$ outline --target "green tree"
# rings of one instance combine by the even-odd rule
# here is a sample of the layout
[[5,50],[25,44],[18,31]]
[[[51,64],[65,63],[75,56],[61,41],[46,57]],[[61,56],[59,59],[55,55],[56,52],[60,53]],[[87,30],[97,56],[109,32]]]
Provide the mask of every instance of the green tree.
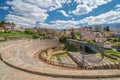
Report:
[[75,32],[75,39],[77,40],[81,40],[81,36],[80,32]]
[[107,26],[103,28],[105,31],[110,31],[110,30],[109,26]]
[[6,22],[4,21],[0,21],[0,26],[4,25]]
[[26,34],[33,34],[34,33],[33,30],[27,29],[24,31]]
[[120,47],[120,42],[116,42],[115,46]]
[[75,33],[73,28],[70,34],[71,35],[71,39],[75,39]]
[[92,40],[86,40],[86,42],[93,44],[97,44]]
[[38,39],[39,37],[39,35],[35,34],[31,37],[34,39]]

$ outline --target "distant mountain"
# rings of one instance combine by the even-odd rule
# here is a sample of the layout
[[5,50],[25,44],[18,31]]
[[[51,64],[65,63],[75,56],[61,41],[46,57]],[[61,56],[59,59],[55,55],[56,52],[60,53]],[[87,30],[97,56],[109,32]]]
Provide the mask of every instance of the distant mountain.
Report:
[[[103,27],[108,26],[110,27],[110,30],[120,30],[120,23],[115,23],[117,24],[105,24],[97,25]],[[96,25],[92,25],[90,26],[95,27]]]
[[115,23],[117,24],[104,24],[100,26],[109,26],[111,30],[120,30],[120,23]]

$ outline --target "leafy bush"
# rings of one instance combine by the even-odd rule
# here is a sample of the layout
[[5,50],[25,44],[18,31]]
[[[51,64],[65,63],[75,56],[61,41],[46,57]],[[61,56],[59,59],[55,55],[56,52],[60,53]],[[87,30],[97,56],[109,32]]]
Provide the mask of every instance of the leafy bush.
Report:
[[7,30],[5,30],[4,33],[11,33],[11,31]]
[[120,47],[120,42],[116,42],[115,46]]
[[31,37],[34,39],[38,39],[39,37],[39,35],[35,35],[35,34]]
[[86,40],[86,42],[93,44],[97,44],[93,41],[91,40]]
[[33,30],[28,29],[24,31],[26,34],[33,34],[34,33]]
[[108,54],[115,56],[120,58],[120,52],[111,50],[104,50],[105,53]]
[[77,40],[81,40],[81,36],[80,32],[73,32],[75,31],[71,32],[71,38]]
[[61,37],[59,39],[60,42],[65,44],[66,42],[67,37],[65,35],[61,35]]

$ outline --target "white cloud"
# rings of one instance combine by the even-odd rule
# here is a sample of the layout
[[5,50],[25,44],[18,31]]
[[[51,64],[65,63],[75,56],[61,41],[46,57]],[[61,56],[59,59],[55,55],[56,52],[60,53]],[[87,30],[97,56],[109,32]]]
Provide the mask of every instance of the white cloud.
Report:
[[49,22],[55,27],[53,28],[62,29],[67,29],[75,27],[77,27],[76,24],[77,26],[77,21],[70,20],[66,21],[62,20],[55,20],[57,21],[53,21]]
[[[44,19],[45,21],[48,15],[46,12],[47,12],[47,11],[38,7],[38,6],[27,3],[23,2],[19,0],[14,0],[14,1],[7,3],[11,5],[12,5],[12,9],[14,14],[23,16],[23,17],[32,19],[42,21],[40,22],[44,22]],[[20,3],[18,4],[15,3]]]
[[79,21],[79,22],[84,24],[87,23],[89,25],[104,24],[108,24],[115,23],[120,23],[120,18],[119,14],[120,16],[120,11],[112,10],[111,11],[101,14],[97,16],[92,16],[85,18],[84,19]]
[[69,17],[69,15],[63,10],[59,10],[58,12],[62,13],[65,17]]
[[119,4],[114,7],[119,8],[120,8],[120,4]]
[[40,7],[48,10],[51,11],[55,10],[62,7],[63,6],[61,5],[66,3],[67,4],[71,2],[71,0],[22,0],[28,3],[30,3]]
[[1,7],[0,5],[0,9],[7,10],[10,8],[7,6],[5,6]]
[[76,10],[72,12],[76,15],[80,15],[89,13],[91,10],[92,12],[91,8],[90,8],[86,5],[78,5]]
[[[13,1],[9,1],[5,2],[8,4],[6,5],[10,5],[12,10],[8,12],[10,13],[6,16],[6,20],[9,21],[14,22],[15,24],[22,25],[26,25],[24,26],[28,25],[28,26],[32,25],[36,25],[37,22],[44,23],[48,16],[49,16],[47,12],[55,10],[60,8],[64,5],[62,4],[68,4],[72,1],[70,0],[11,0]],[[63,11],[60,12],[65,16],[67,17],[70,15],[68,15]],[[22,20],[24,21],[21,21]]]
[[80,27],[80,23],[81,24],[85,25],[84,24],[92,25],[105,24],[120,23],[120,18],[119,14],[120,16],[120,11],[118,11],[115,9],[116,10],[112,10],[105,13],[101,14],[97,16],[91,16],[78,21],[76,21],[73,19],[74,20],[70,20],[66,21],[62,20],[51,21],[50,24],[44,24],[45,26],[50,27],[57,29],[62,29],[66,28],[64,29],[74,28],[72,27],[76,28]]
[[115,8],[117,8],[116,11],[119,11],[120,9],[120,4],[116,5]]
[[76,0],[74,1],[78,4],[76,10],[72,11],[74,13],[72,14],[79,15],[86,14],[90,12],[94,9],[99,7],[99,6],[109,3],[107,2],[111,2],[111,0]]
[[30,27],[32,26],[37,23],[35,22],[37,21],[31,20],[33,19],[28,19],[24,17],[14,15],[10,14],[8,15],[7,15],[6,19],[8,20],[6,21],[13,22],[17,25],[19,26],[23,26]]
[[[26,26],[26,24],[30,25],[34,25],[37,23],[35,22],[41,21],[39,22],[44,22],[47,18],[49,15],[47,14],[47,10],[42,9],[39,7],[35,5],[23,2],[22,0],[15,0],[11,1],[6,2],[8,3],[6,4],[11,5],[12,9],[11,7],[12,10],[11,13],[6,16],[6,20],[14,22],[16,24],[17,24],[21,25],[19,24],[24,25],[25,24]],[[24,21],[18,21],[22,19]],[[25,22],[28,20],[30,22]],[[18,20],[15,19],[18,18]],[[20,4],[15,4],[18,3]]]
[[[41,27],[54,28],[61,29],[66,28],[79,27],[76,25],[82,24],[80,23],[85,24],[92,25],[96,24],[113,23],[120,23],[120,4],[118,4],[115,8],[115,10],[112,10],[108,12],[101,14],[97,16],[91,16],[78,21],[73,21],[76,19],[72,18],[72,20],[71,20],[66,21],[62,20],[51,21],[50,24],[46,24],[45,21],[48,17],[49,16],[48,13],[50,11],[56,10],[60,8],[62,8],[63,4],[67,4],[71,3],[72,0],[13,0],[11,1],[7,1],[7,4],[10,5],[12,10],[10,12],[6,17],[6,20],[14,23],[20,26],[25,26],[30,27],[35,26],[38,21],[40,23],[37,25],[43,26]],[[67,17],[72,17],[68,14],[73,14],[78,15],[86,14],[90,12],[94,9],[101,5],[107,4],[107,3],[111,1],[112,0],[73,0],[77,2],[77,6],[75,10],[67,13],[63,10],[59,10],[57,11],[63,14],[63,15]]]
[[120,16],[120,11],[116,10],[118,9],[118,6],[115,10],[111,10],[105,13],[101,14],[97,16],[93,16],[87,17],[83,19],[78,21],[70,20],[66,21],[62,20],[51,21],[52,24],[56,25],[56,27],[65,29],[63,28],[65,28],[80,27],[80,23],[81,24],[85,25],[83,24],[87,25],[85,24],[92,25],[105,24],[120,23],[120,18],[119,14]]

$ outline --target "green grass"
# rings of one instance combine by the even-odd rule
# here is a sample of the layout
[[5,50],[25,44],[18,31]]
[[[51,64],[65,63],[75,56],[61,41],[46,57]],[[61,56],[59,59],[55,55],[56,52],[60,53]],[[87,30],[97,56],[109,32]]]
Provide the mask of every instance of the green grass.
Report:
[[64,54],[60,53],[62,54],[57,54],[53,55],[50,59],[52,61],[57,61],[60,62],[56,59],[58,58],[63,57],[68,57],[68,55],[63,53]]
[[59,51],[54,51],[53,54],[64,53],[68,51],[63,50],[57,50]]
[[[117,57],[120,57],[120,53],[118,51],[108,50],[104,50],[104,53]],[[106,57],[103,59],[108,60],[112,62],[119,62],[119,60],[116,60]],[[101,56],[100,53],[96,53],[96,55],[100,57]]]
[[109,58],[106,57],[104,58],[112,62],[118,62],[120,61]]
[[56,54],[52,56],[61,57],[67,57],[67,54],[61,53],[62,54]]
[[57,60],[56,56],[53,56],[49,59],[52,61],[56,61]]
[[22,32],[12,32],[8,33],[0,32],[0,37],[17,37],[28,38],[32,38],[32,35],[29,35]]
[[4,42],[6,40],[0,40],[0,42]]
[[120,52],[111,50],[105,50],[103,51],[107,54],[109,54],[116,57],[120,58]]

